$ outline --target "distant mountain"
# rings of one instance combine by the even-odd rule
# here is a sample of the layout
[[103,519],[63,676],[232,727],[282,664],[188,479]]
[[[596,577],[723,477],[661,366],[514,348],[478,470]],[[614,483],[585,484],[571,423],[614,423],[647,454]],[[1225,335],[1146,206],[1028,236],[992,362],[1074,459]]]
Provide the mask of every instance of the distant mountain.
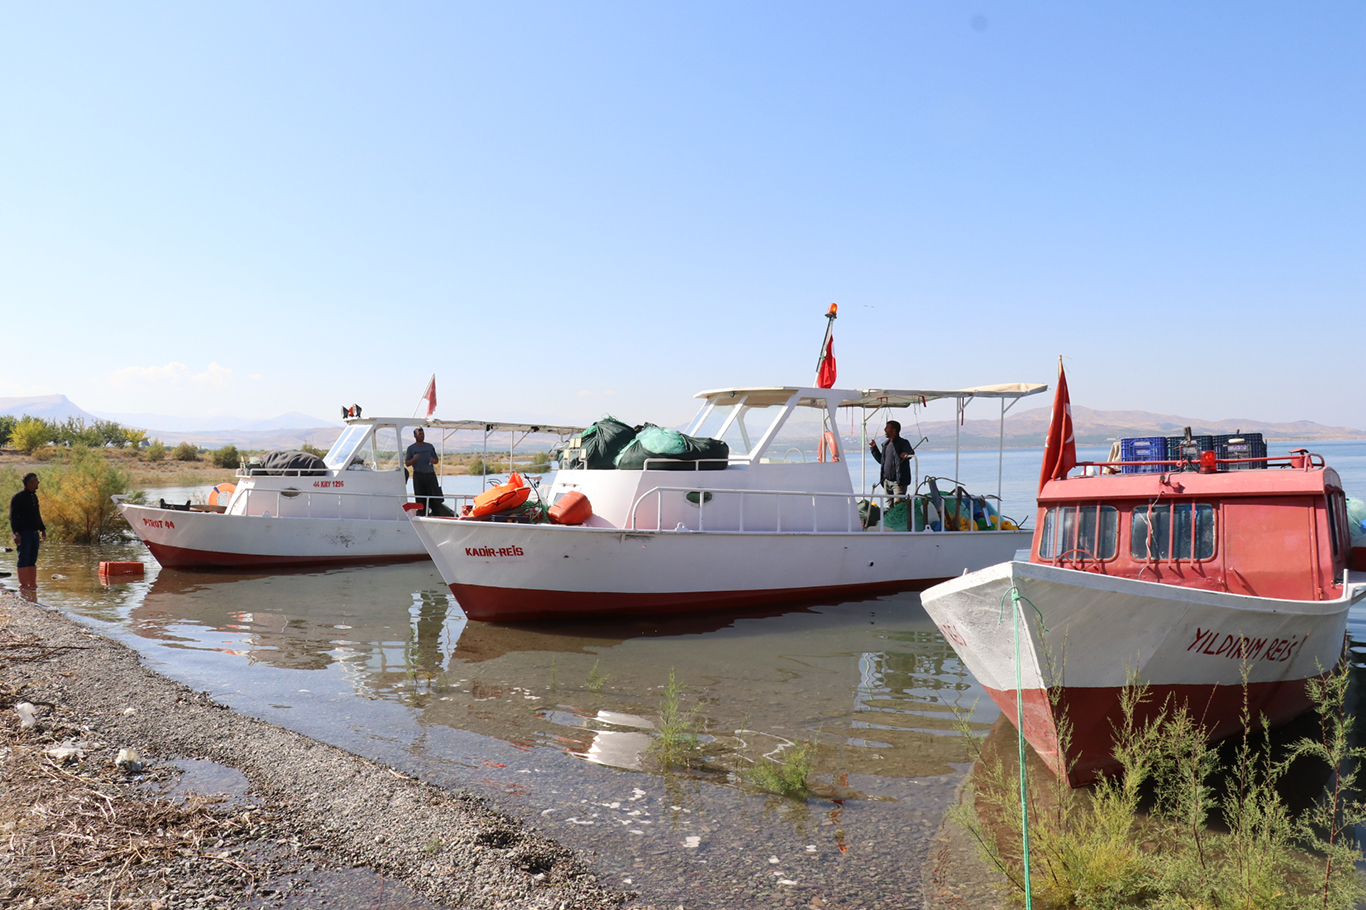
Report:
[[[1366,439],[1366,431],[1302,421],[1276,423],[1246,418],[1222,420],[1210,420],[1132,410],[1104,411],[1073,405],[1071,409],[1076,440],[1080,444],[1103,444],[1124,437],[1181,435],[1188,425],[1194,434],[1224,435],[1238,433],[1262,433],[1267,441],[1288,440]],[[1051,416],[1051,405],[1008,414],[1005,419],[1005,445],[1012,447],[1042,447]],[[917,433],[914,423],[902,418],[903,435],[914,440],[924,435],[929,437],[928,448],[953,448],[955,435],[954,421],[922,422]],[[999,418],[966,419],[959,429],[964,447],[996,447],[1000,426]]]
[[97,420],[97,416],[80,408],[63,395],[55,395],[24,397],[0,397],[0,415],[20,416],[25,415],[59,422],[75,417],[90,422]]
[[218,432],[227,430],[260,431],[285,430],[303,427],[329,427],[340,428],[340,422],[325,420],[297,412],[291,412],[267,419],[251,419],[226,415],[203,417],[190,417],[137,413],[97,412],[100,417],[114,420],[126,426],[148,429],[156,428],[160,431],[173,433],[196,432]]

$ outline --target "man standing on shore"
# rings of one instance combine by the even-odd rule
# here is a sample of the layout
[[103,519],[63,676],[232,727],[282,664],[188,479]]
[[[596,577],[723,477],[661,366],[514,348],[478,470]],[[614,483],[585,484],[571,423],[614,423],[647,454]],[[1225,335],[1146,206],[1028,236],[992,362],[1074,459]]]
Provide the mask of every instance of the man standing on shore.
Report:
[[11,498],[9,519],[13,538],[18,554],[17,571],[21,588],[36,588],[36,563],[40,542],[46,540],[46,528],[42,519],[37,494],[39,480],[36,473],[30,472],[23,476],[23,488]]

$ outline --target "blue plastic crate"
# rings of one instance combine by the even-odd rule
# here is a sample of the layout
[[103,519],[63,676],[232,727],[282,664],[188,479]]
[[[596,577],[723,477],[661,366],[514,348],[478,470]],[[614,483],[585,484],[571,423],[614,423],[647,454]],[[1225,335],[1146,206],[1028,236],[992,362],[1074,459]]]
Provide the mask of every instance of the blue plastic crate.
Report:
[[[1265,458],[1268,452],[1262,433],[1243,433],[1215,437],[1215,451],[1219,459]],[[1261,469],[1266,468],[1266,462],[1255,462],[1220,464],[1220,470]]]
[[[1120,439],[1121,462],[1161,462],[1167,459],[1166,437],[1131,437]],[[1163,464],[1125,464],[1121,469],[1122,473],[1160,473],[1168,469]]]
[[[1181,447],[1185,440],[1184,436],[1166,437],[1167,461],[1181,461]],[[1216,451],[1215,436],[1211,435],[1193,435],[1192,439],[1200,452],[1209,451]]]

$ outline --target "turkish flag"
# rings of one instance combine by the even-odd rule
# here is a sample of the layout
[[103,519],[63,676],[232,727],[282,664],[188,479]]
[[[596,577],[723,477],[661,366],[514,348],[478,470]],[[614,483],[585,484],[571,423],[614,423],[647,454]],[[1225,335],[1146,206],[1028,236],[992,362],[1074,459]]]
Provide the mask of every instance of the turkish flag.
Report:
[[818,368],[817,383],[818,388],[832,388],[836,380],[836,362],[833,353],[833,336],[827,338],[826,349]]
[[422,396],[422,400],[427,401],[426,417],[429,418],[433,415],[437,405],[437,400],[435,378],[434,373],[425,391]]
[[1077,462],[1074,431],[1070,406],[1070,399],[1064,371],[1060,359],[1059,374],[1048,432],[1046,438],[1039,484],[1040,492],[1048,481],[1064,477]]

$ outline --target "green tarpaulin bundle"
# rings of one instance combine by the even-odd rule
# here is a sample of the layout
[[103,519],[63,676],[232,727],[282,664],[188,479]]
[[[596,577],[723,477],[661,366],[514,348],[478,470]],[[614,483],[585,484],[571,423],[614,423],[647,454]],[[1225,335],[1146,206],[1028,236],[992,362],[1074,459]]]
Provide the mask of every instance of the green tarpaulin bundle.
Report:
[[649,459],[649,470],[721,470],[725,468],[729,453],[729,446],[721,440],[688,436],[677,431],[646,424],[620,452],[614,462],[619,470],[644,470]]

